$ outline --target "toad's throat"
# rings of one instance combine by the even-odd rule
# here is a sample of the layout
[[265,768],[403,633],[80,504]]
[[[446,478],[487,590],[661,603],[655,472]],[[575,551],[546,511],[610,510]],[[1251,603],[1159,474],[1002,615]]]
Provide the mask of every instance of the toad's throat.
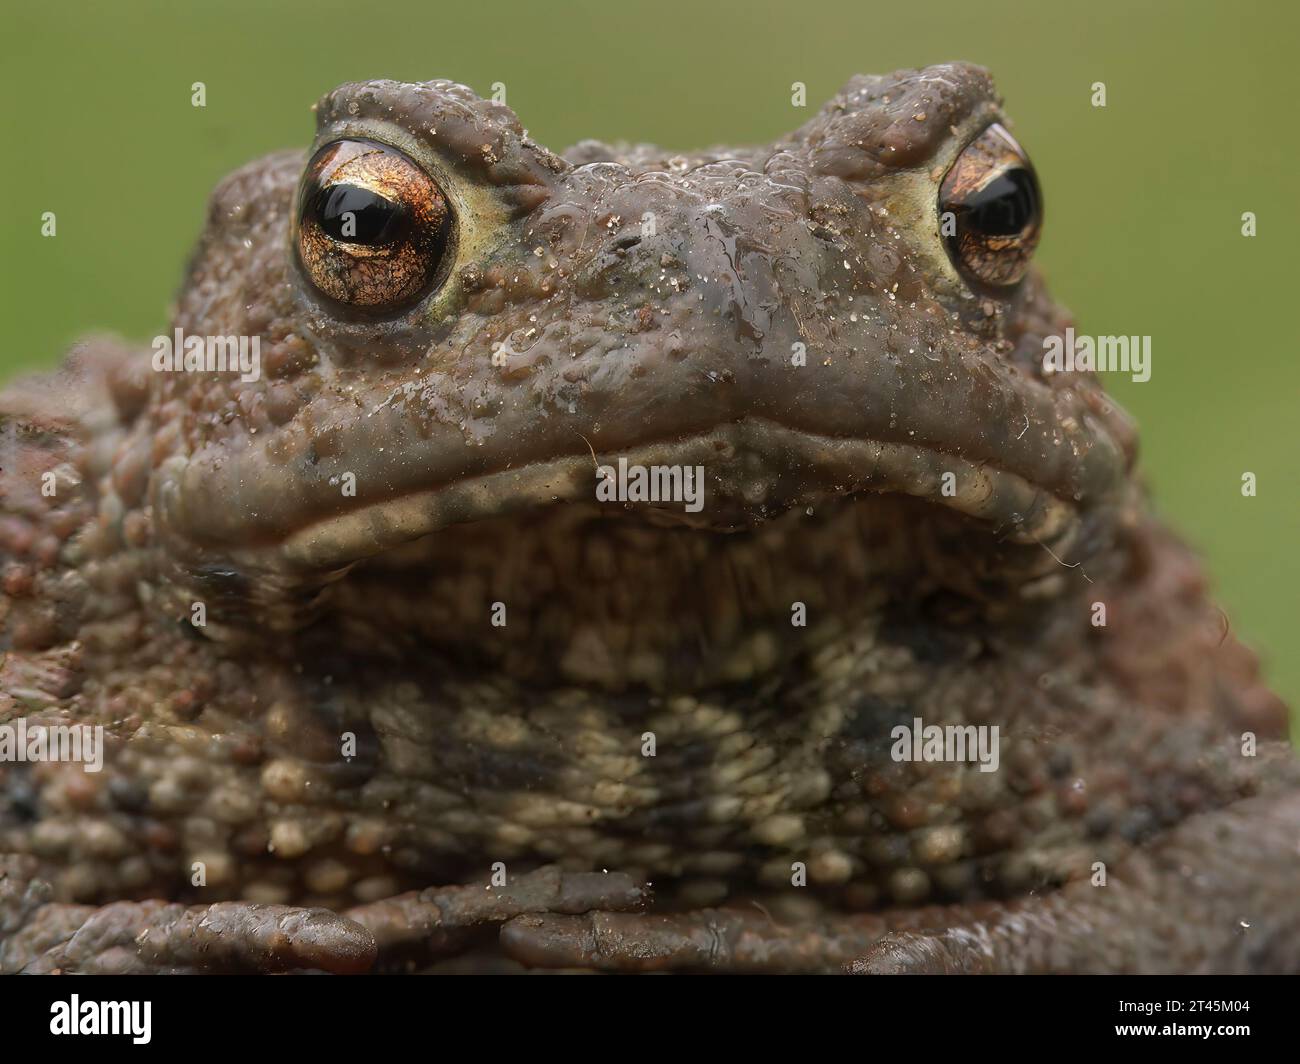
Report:
[[1036,608],[1045,583],[1069,574],[1044,549],[997,539],[968,516],[905,496],[869,494],[825,499],[739,532],[728,533],[645,520],[645,513],[571,503],[458,525],[363,561],[326,590],[304,639],[361,649],[361,655],[440,675],[490,675],[532,685],[683,691],[797,675],[800,661],[872,628],[884,618],[908,616],[917,624],[982,632]]

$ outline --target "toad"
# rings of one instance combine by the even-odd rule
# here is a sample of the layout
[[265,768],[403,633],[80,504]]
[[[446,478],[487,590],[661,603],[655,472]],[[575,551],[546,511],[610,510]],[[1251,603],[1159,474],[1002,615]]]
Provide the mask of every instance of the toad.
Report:
[[450,82],[347,84],[320,100],[311,150],[276,154],[238,170],[217,188],[165,335],[149,349],[92,338],[56,372],[0,393],[0,726],[0,970],[36,972],[491,970],[970,972],[1275,971],[1300,968],[1300,773],[1286,738],[1286,713],[1212,602],[1196,557],[1152,515],[1136,466],[1136,430],[1092,373],[1046,365],[1043,351],[1073,325],[1031,264],[1044,210],[1038,180],[983,70],[957,63],[854,80],[801,128],[769,145],[685,154],[588,141],[558,155],[532,141],[510,109]]

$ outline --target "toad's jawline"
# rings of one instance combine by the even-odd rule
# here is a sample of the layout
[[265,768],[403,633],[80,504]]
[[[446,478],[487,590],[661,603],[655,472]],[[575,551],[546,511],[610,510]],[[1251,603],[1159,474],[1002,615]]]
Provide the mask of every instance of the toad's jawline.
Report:
[[[673,442],[650,443],[609,457],[589,452],[560,456],[391,497],[300,526],[275,543],[236,550],[232,559],[255,568],[280,567],[292,570],[325,570],[341,567],[448,527],[565,502],[595,501],[594,466],[612,458],[643,466],[702,465],[707,472],[706,494],[715,494],[708,516],[685,513],[669,504],[655,506],[660,518],[713,531],[733,531],[753,526],[792,507],[859,492],[898,493],[926,499],[979,520],[1013,543],[1068,544],[1080,522],[1080,508],[1015,473],[923,446],[815,435],[754,418]],[[779,456],[786,472],[759,478],[746,469],[745,455],[759,449],[769,458]],[[952,473],[951,494],[944,494],[944,474]],[[1091,498],[1084,500],[1090,509],[1108,500]],[[738,426],[745,446],[737,447]]]

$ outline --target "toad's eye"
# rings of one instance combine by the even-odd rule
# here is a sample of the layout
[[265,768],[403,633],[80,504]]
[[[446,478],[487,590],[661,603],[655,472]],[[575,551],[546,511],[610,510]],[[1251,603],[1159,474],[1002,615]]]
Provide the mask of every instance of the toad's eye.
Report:
[[316,288],[339,302],[375,310],[395,310],[424,292],[440,277],[452,230],[451,210],[444,194],[427,174],[407,156],[390,147],[366,140],[341,140],[322,147],[308,165],[300,187],[296,245],[301,268]]
[[995,123],[962,151],[941,185],[939,200],[941,228],[952,261],[967,278],[987,288],[1015,285],[1024,275],[1040,234],[1042,219],[1042,200],[1033,168],[1023,150],[1003,127]]

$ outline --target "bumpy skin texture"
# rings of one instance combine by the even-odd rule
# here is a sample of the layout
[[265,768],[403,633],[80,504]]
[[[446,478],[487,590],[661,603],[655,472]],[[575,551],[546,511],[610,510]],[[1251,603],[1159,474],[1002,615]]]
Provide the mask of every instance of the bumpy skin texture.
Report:
[[[1209,599],[1197,562],[1149,513],[1134,473],[1135,432],[1090,374],[1043,374],[1043,340],[1070,323],[1035,274],[1000,294],[972,291],[941,243],[936,192],[954,157],[1002,112],[983,71],[951,65],[854,80],[803,128],[771,146],[672,157],[654,147],[584,143],[558,157],[530,141],[511,111],[450,83],[345,85],[319,103],[317,145],[357,136],[398,147],[440,184],[457,220],[454,247],[433,290],[396,314],[365,313],[329,302],[306,279],[292,245],[302,153],[274,155],[236,172],[217,189],[172,320],[189,335],[258,336],[262,376],[152,372],[149,353],[91,340],[57,373],[0,394],[1,724],[102,723],[110,737],[102,773],[73,764],[0,763],[0,971],[362,970],[441,964],[754,971],[1239,971],[1300,969],[1300,794],[1283,711]],[[597,504],[593,463],[704,466],[707,504]],[[1000,767],[893,760],[891,729],[914,720],[1000,727]]]

